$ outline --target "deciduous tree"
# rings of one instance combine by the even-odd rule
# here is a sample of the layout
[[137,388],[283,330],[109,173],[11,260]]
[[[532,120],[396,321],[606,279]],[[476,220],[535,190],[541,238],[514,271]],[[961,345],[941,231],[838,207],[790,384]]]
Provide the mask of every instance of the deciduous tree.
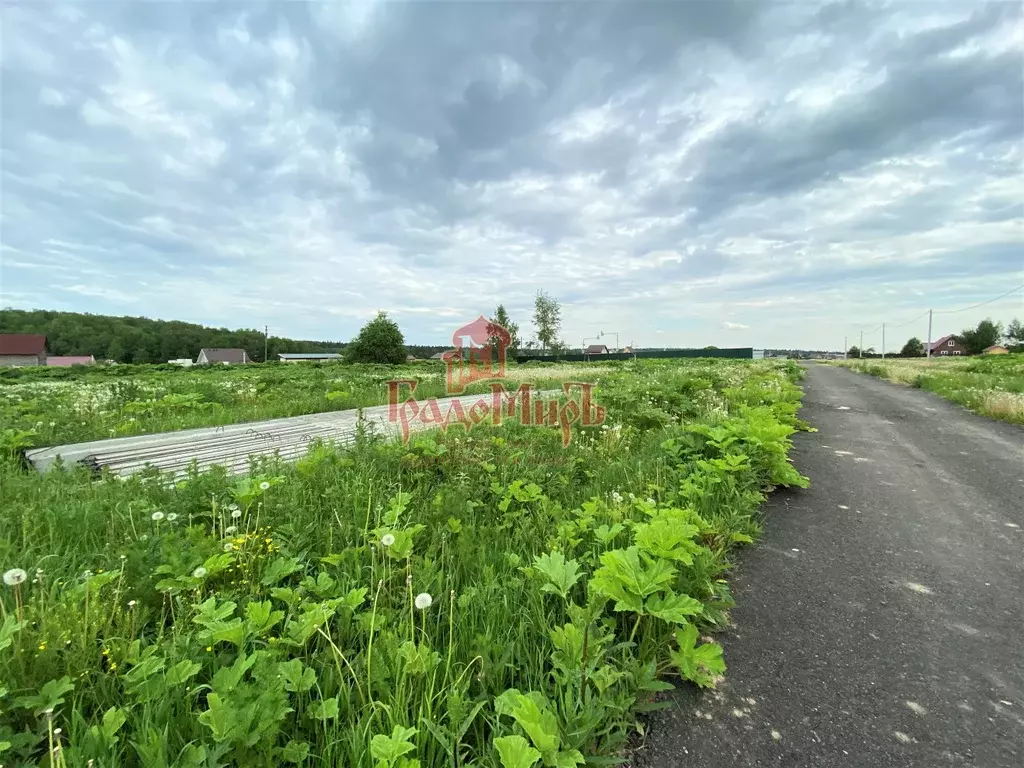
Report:
[[403,335],[396,322],[391,319],[382,311],[362,328],[357,336],[346,348],[346,359],[352,362],[395,364],[406,362],[406,352]]

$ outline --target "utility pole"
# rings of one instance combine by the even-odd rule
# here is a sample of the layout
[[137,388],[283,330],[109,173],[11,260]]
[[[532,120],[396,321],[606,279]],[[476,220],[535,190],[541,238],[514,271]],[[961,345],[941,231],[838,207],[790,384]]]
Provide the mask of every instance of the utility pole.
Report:
[[931,349],[932,345],[931,341],[932,337],[932,311],[933,310],[929,309],[928,316],[928,332],[927,337],[928,339],[926,347],[926,359],[931,358]]
[[265,325],[265,333],[264,356],[264,362],[267,363],[268,349],[268,327],[269,326]]
[[844,344],[843,348],[844,352],[844,360],[848,359],[848,337],[844,335]]
[[858,356],[859,358],[863,358],[863,331],[861,331],[860,334],[860,345],[858,351]]
[[882,332],[881,351],[882,359],[885,359],[885,322],[882,325]]

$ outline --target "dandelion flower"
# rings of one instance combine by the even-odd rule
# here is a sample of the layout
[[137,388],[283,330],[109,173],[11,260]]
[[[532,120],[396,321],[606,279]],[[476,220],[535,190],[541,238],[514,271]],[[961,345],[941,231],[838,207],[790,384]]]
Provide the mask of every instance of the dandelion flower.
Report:
[[386,547],[392,546],[395,542],[395,536],[389,533],[385,534],[381,537],[381,544]]
[[136,600],[132,600],[128,602],[128,606],[129,608],[133,608],[137,603]]
[[260,483],[260,489],[264,491],[268,490],[270,487],[270,483],[266,481],[264,481]]
[[207,575],[207,571],[204,567],[200,566],[195,568],[192,574],[193,577],[199,579],[203,578]]
[[223,546],[223,551],[226,552],[231,552],[235,549],[234,545],[230,542],[225,542]]
[[167,515],[167,518],[168,522],[172,522],[176,521],[178,517],[178,513],[171,513]]
[[231,512],[231,517],[234,519],[238,519],[242,517],[242,511],[238,509],[236,509]]
[[224,533],[227,535],[231,535],[237,532],[237,526],[230,526],[225,529]]
[[238,510],[239,508],[237,504],[230,504],[228,508],[229,510],[234,511]]
[[164,519],[165,515],[162,511],[157,511],[151,514],[151,518],[153,521],[158,522]]
[[423,610],[432,606],[432,599],[429,593],[420,593],[415,598],[414,602],[416,609]]

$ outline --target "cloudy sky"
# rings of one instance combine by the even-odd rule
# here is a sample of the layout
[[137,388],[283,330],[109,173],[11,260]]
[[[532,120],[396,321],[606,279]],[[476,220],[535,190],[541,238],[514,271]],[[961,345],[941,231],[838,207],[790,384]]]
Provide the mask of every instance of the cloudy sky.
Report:
[[[4,2],[2,65],[2,304],[146,316],[236,327],[270,326],[272,334],[346,340],[380,308],[393,314],[412,343],[443,343],[457,326],[503,301],[529,337],[532,296],[541,288],[563,302],[563,338],[574,344],[603,330],[643,346],[696,345],[833,348],[884,321],[899,325],[926,311],[978,304],[1024,282],[1024,25],[1020,3],[707,2],[325,3],[92,2],[62,5]],[[1024,317],[1024,291],[982,308],[935,318],[935,337],[986,317]],[[890,346],[927,331],[920,319],[889,334]]]

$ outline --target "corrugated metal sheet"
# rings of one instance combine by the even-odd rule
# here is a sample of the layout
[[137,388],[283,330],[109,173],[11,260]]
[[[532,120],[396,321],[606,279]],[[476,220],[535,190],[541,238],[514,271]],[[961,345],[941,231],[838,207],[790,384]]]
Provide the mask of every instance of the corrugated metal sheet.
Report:
[[[26,451],[26,458],[40,471],[50,470],[59,455],[65,464],[78,463],[99,469],[105,468],[120,476],[129,476],[149,466],[178,475],[184,474],[194,460],[201,471],[216,465],[225,467],[232,475],[247,472],[251,457],[275,456],[291,461],[303,457],[316,439],[345,446],[355,440],[358,427],[359,410],[346,410],[265,421],[103,440]],[[398,435],[398,426],[388,422],[388,405],[363,409],[364,424],[378,434]],[[437,399],[444,413],[453,401],[458,401],[466,411],[483,396],[477,395]],[[416,430],[428,428],[414,421],[409,427]],[[534,394],[552,396],[554,391]]]

